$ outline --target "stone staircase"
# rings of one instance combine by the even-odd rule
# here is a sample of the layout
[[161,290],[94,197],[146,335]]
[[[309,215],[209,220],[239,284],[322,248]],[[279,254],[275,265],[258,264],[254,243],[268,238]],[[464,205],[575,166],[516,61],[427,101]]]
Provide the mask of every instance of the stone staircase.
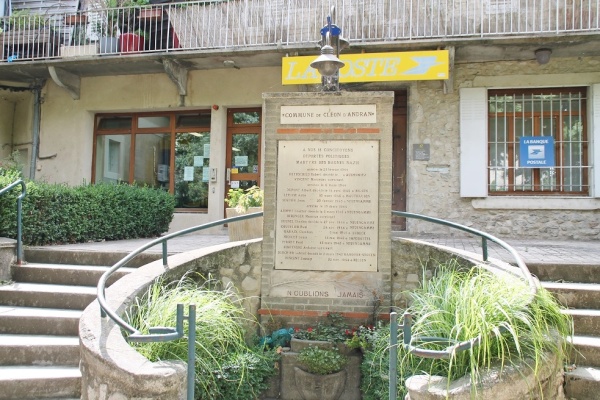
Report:
[[[94,252],[52,251],[40,249],[30,249],[25,252],[26,264],[12,267],[12,283],[0,286],[0,399],[72,399],[81,397],[81,382],[78,330],[80,314],[96,297],[96,285],[101,275],[112,265],[126,255]],[[131,267],[117,273],[112,281],[130,272],[132,268],[157,259],[159,255],[142,255],[131,262]]]
[[565,378],[565,391],[568,399],[585,400],[594,400],[600,398],[600,259],[597,264],[576,265],[570,264],[528,264],[530,271],[539,278],[545,288],[552,292],[562,304],[568,307],[567,313],[573,317],[574,325],[573,350],[569,362],[569,366]]

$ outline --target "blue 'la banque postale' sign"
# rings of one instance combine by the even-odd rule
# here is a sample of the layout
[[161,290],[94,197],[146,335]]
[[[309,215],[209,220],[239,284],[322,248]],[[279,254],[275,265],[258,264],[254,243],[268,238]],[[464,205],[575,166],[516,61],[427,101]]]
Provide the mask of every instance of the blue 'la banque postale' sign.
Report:
[[520,167],[525,168],[539,168],[554,167],[555,165],[554,138],[549,136],[539,136],[537,137],[520,137]]

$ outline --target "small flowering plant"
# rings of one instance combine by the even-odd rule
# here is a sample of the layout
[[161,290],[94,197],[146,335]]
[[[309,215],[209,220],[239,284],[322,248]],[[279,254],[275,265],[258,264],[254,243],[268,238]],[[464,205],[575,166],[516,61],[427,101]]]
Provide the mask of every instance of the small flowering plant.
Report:
[[352,337],[352,330],[348,329],[344,323],[344,317],[337,313],[329,313],[327,316],[327,322],[323,323],[321,322],[317,323],[315,327],[309,327],[305,329],[295,328],[293,335],[294,338],[302,340],[307,340],[326,341],[336,343],[344,342]]
[[367,326],[360,325],[357,329],[353,330],[352,335],[345,343],[350,348],[361,349],[365,350],[371,348],[373,343],[377,337],[377,332],[374,326],[371,325]]

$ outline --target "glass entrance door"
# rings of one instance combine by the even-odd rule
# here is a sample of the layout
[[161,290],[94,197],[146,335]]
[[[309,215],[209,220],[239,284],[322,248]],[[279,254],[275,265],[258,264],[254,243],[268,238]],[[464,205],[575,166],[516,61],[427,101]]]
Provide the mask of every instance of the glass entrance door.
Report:
[[261,108],[253,108],[251,109],[229,109],[228,114],[227,143],[226,164],[226,178],[225,197],[230,188],[234,189],[238,188],[247,189],[255,185],[260,186],[261,142]]

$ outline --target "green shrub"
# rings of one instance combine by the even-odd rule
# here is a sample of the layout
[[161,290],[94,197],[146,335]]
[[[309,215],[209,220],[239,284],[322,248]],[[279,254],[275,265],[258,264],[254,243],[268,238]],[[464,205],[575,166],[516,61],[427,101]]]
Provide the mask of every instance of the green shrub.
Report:
[[[445,338],[453,344],[481,336],[481,344],[468,350],[457,352],[448,359],[441,360],[420,358],[407,353],[400,345],[398,349],[398,398],[404,398],[404,380],[415,374],[427,374],[447,377],[449,381],[469,374],[472,382],[479,382],[480,377],[494,362],[499,361],[504,365],[515,364],[532,358],[534,372],[538,370],[548,353],[557,354],[562,361],[568,350],[567,340],[559,340],[572,334],[572,324],[570,318],[562,313],[559,305],[547,290],[539,288],[532,301],[528,286],[521,280],[511,276],[493,274],[481,268],[474,268],[467,272],[461,272],[447,266],[441,265],[435,277],[423,283],[423,287],[410,293],[412,301],[409,311],[413,315],[412,338],[429,337]],[[361,368],[362,378],[361,386],[365,400],[388,398],[389,344],[389,327],[379,330],[371,351],[366,351]],[[417,343],[421,347],[436,350],[446,349],[448,342],[427,344]],[[397,342],[402,343],[401,331]]]
[[[166,192],[150,188],[126,185],[100,184],[71,187],[65,185],[30,181],[26,183],[27,194],[23,201],[22,228],[23,243],[29,245],[41,245],[149,237],[155,237],[167,231],[174,212],[174,197]],[[15,238],[17,215],[16,199],[21,190],[14,190],[0,197],[0,236]],[[0,187],[5,187],[17,179],[15,169],[0,168]]]
[[[127,318],[131,324],[143,333],[148,333],[151,326],[175,326],[177,304],[195,304],[197,316],[196,323],[196,359],[195,398],[205,400],[255,400],[268,386],[268,380],[276,372],[275,365],[278,354],[274,351],[265,351],[263,347],[249,346],[246,342],[244,326],[255,320],[247,315],[242,305],[243,299],[239,299],[237,295],[232,289],[214,290],[206,283],[201,285],[189,277],[185,277],[166,286],[160,282],[154,284],[129,312]],[[167,360],[178,360],[187,361],[187,338],[174,341],[145,343],[132,343],[140,353],[152,361]],[[188,325],[184,324],[187,336]]]
[[240,212],[245,212],[251,207],[262,207],[264,200],[264,191],[257,186],[253,186],[247,190],[241,189],[229,189],[227,196],[225,200],[229,208],[236,208]]

